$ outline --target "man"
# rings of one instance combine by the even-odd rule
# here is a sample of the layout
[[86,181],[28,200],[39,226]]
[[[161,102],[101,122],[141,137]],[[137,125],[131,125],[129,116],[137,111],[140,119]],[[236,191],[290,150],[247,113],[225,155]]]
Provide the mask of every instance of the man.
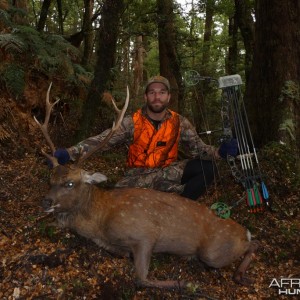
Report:
[[[176,192],[191,199],[197,199],[214,180],[214,159],[226,158],[227,154],[237,156],[237,142],[233,139],[227,143],[223,143],[219,149],[206,144],[201,140],[192,124],[184,117],[175,112],[168,109],[168,105],[171,97],[169,81],[165,77],[159,76],[154,76],[147,82],[144,95],[145,105],[140,109],[131,115],[124,117],[121,125],[115,133],[104,150],[108,149],[118,144],[127,143],[129,147],[127,160],[128,170],[123,178],[117,183],[115,187],[126,187],[124,186],[151,188],[167,192]],[[90,150],[103,140],[110,130],[109,129],[98,135],[91,137],[68,149],[59,149],[53,154],[61,165],[70,160],[75,160],[83,153]],[[179,147],[192,158],[178,161],[178,154]]]

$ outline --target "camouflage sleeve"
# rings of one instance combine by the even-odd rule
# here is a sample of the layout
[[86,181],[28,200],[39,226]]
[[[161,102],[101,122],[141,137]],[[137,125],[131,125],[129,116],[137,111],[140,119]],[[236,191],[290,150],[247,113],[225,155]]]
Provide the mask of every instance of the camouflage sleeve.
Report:
[[206,145],[203,141],[198,135],[194,127],[186,117],[180,116],[180,145],[185,153],[189,154],[193,158],[198,158],[210,160],[214,158],[220,158],[218,153],[218,149],[211,145]]
[[[134,126],[132,116],[128,115],[129,116],[125,116],[120,126],[111,138],[108,143],[103,149],[102,151],[108,150],[117,145],[123,144],[130,143],[133,137]],[[98,135],[94,136],[82,141],[75,145],[67,149],[69,153],[72,160],[76,160],[83,154],[88,152],[98,145],[109,133],[111,129],[107,129]]]

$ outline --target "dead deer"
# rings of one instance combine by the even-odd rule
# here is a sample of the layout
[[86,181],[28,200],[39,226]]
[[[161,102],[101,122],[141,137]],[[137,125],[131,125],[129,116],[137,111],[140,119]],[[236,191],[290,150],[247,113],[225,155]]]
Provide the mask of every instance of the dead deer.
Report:
[[[187,282],[168,280],[149,280],[148,271],[152,253],[167,253],[190,257],[195,256],[206,265],[215,268],[220,268],[230,264],[244,255],[243,259],[233,276],[234,281],[244,285],[250,284],[251,280],[246,277],[245,273],[259,245],[258,241],[251,241],[249,231],[231,219],[221,219],[203,204],[184,198],[179,195],[141,188],[101,189],[93,185],[107,180],[106,176],[100,173],[90,173],[74,165],[70,167],[59,165],[54,157],[47,156],[52,160],[54,167],[50,183],[51,189],[41,204],[47,213],[53,212],[56,216],[59,226],[69,228],[73,230],[111,252],[126,255],[132,254],[134,262],[137,283],[143,287],[174,288],[182,288],[187,286]],[[118,112],[119,116],[111,131],[107,137],[95,151],[103,147],[120,125],[129,102],[129,94],[127,88],[127,97],[123,110]],[[40,124],[48,142],[51,140],[46,129],[52,106],[49,102],[49,87],[46,99],[47,105],[47,112],[44,125]],[[53,153],[55,149],[49,142]],[[80,162],[88,157],[84,155]]]

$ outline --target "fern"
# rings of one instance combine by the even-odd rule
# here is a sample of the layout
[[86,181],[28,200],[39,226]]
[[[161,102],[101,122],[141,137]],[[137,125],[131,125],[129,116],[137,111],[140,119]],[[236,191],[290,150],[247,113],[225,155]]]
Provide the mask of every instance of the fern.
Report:
[[73,64],[73,66],[74,70],[77,75],[81,75],[91,78],[93,77],[93,73],[92,72],[88,72],[82,65],[77,64]]
[[0,23],[5,24],[3,25],[7,28],[8,27],[12,27],[12,24],[10,20],[10,16],[8,12],[4,10],[0,9]]
[[26,26],[17,26],[14,30],[14,35],[18,37],[24,44],[29,52],[27,52],[31,55],[38,54],[42,51],[43,51],[45,47],[45,43],[42,38],[42,35],[37,31],[33,28]]
[[79,50],[75,47],[73,46],[61,36],[59,35],[50,35],[46,36],[45,42],[50,46],[48,50],[50,55],[53,50],[57,56],[57,52],[61,52],[68,56],[72,61],[81,59],[81,54]]
[[62,37],[58,35],[47,35],[39,32],[32,28],[25,26],[18,26],[15,31],[15,35],[19,37],[23,42],[26,46],[30,55],[27,59],[28,61],[33,60],[32,67],[46,74],[51,75],[58,73],[66,78],[70,76],[74,76],[73,61],[79,60],[80,56],[80,51],[69,43]]
[[1,81],[4,81],[7,88],[13,95],[18,96],[24,89],[24,70],[29,73],[37,71],[51,77],[59,77],[67,82],[77,84],[83,84],[82,77],[85,77],[87,82],[93,76],[83,68],[77,64],[81,59],[81,54],[79,50],[73,46],[60,35],[50,35],[39,32],[32,27],[24,26],[16,26],[10,34],[6,34],[0,35],[0,50],[4,50],[8,53],[13,54],[13,60],[10,59],[8,63],[12,62],[15,64],[8,68],[4,63],[0,68]]
[[57,70],[59,65],[59,61],[56,57],[52,57],[47,55],[37,55],[38,60],[35,66],[35,68],[42,72],[47,73],[50,75],[53,75]]
[[26,48],[23,42],[16,36],[12,34],[0,34],[0,49],[5,52],[8,53],[12,54],[16,53],[20,53],[24,52]]
[[287,119],[285,120],[284,121],[284,122],[280,124],[279,130],[285,131],[290,135],[288,136],[292,139],[290,140],[296,141],[295,132],[295,125],[293,121],[293,119]]
[[22,95],[24,90],[25,84],[25,73],[23,69],[18,65],[14,64],[8,64],[1,72],[1,76],[5,83],[8,91],[17,98],[18,96]]

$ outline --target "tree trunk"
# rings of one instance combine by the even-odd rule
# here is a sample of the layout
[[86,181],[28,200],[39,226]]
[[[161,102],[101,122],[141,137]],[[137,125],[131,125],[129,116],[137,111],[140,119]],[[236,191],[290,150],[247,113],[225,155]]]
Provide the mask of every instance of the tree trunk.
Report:
[[227,75],[236,74],[237,72],[238,51],[238,44],[237,40],[238,28],[236,20],[236,13],[233,17],[229,18],[229,26],[228,30],[229,36],[230,41],[228,51],[228,56],[226,62],[225,68],[226,72]]
[[[83,23],[84,23],[80,31],[75,33],[70,36],[64,38],[67,40],[74,46],[78,48],[79,48],[81,44],[84,39],[86,32],[85,33],[85,28],[88,30],[93,30],[92,23],[97,19],[100,14],[99,11],[96,11],[89,20],[89,25],[85,19],[86,17],[87,19],[89,18],[85,15],[84,16],[84,20]],[[94,41],[94,33],[92,33],[93,39],[93,43]],[[86,12],[89,13],[85,9],[85,13],[86,15]],[[95,0],[90,0],[91,1],[93,2]],[[89,0],[85,0],[85,1],[89,1]],[[93,48],[93,45],[89,45],[92,46]]]
[[39,21],[37,25],[37,29],[40,33],[41,32],[44,30],[47,18],[47,17],[51,3],[51,0],[44,0],[42,6],[41,10],[40,15]]
[[85,7],[83,21],[83,26],[82,30],[84,33],[84,51],[82,61],[83,66],[87,66],[90,64],[93,51],[94,36],[93,31],[92,21],[94,0],[84,0],[84,5]]
[[143,76],[144,62],[145,50],[143,44],[143,36],[141,35],[136,37],[133,66],[133,73],[134,77],[133,82],[133,98],[138,98],[139,96],[140,88],[143,82]]
[[235,0],[236,20],[242,36],[244,44],[245,50],[245,70],[246,84],[247,84],[253,60],[254,38],[254,21],[252,15],[253,5],[251,4],[252,0]]
[[299,33],[300,23],[300,1],[288,0],[284,1],[278,0],[269,1],[265,0],[257,0],[256,29],[256,41],[255,45],[253,65],[246,91],[245,99],[255,140],[259,147],[271,141],[277,141],[280,139],[287,143],[292,143],[296,144],[299,152],[299,139],[300,133],[299,129],[300,73],[300,37]]
[[[89,92],[87,100],[84,104],[82,115],[80,122],[80,128],[76,138],[78,140],[88,137],[90,134],[105,129],[100,127],[102,126],[107,127],[112,118],[110,118],[111,113],[109,113],[108,109],[103,102],[101,102],[102,95],[105,90],[112,88],[114,77],[112,69],[115,65],[115,59],[118,35],[119,35],[119,27],[122,14],[124,8],[124,4],[123,0],[106,0],[103,4],[103,8],[101,16],[99,33],[98,37],[97,60],[94,76]],[[96,118],[97,116],[102,123],[96,129],[95,125]],[[102,105],[100,108],[100,102]]]
[[205,24],[204,34],[203,41],[202,60],[201,65],[202,66],[201,75],[206,76],[212,73],[209,66],[210,66],[209,61],[210,63],[210,56],[211,40],[213,24],[213,18],[214,12],[215,0],[208,0],[206,3]]
[[159,49],[160,71],[161,75],[169,79],[171,87],[171,91],[172,95],[170,103],[170,108],[174,110],[179,112],[183,111],[183,103],[182,103],[184,92],[182,78],[180,70],[179,62],[175,47],[176,41],[174,23],[173,0],[157,0],[158,22],[158,33]]
[[59,34],[63,35],[64,33],[63,22],[62,7],[62,2],[61,0],[57,0],[57,4],[58,16],[59,32]]
[[[215,0],[207,0],[205,8],[205,24],[203,42],[202,54],[200,72],[200,76],[211,76],[212,72],[211,63],[211,53],[210,53],[212,37],[213,22],[213,18],[215,10]],[[211,93],[211,89],[212,87],[205,82],[200,82],[197,86],[197,93],[195,98],[195,105],[194,107],[196,112],[195,114],[194,123],[197,130],[201,131],[205,131],[209,129],[208,121],[205,115],[206,105],[205,100],[207,95]]]

